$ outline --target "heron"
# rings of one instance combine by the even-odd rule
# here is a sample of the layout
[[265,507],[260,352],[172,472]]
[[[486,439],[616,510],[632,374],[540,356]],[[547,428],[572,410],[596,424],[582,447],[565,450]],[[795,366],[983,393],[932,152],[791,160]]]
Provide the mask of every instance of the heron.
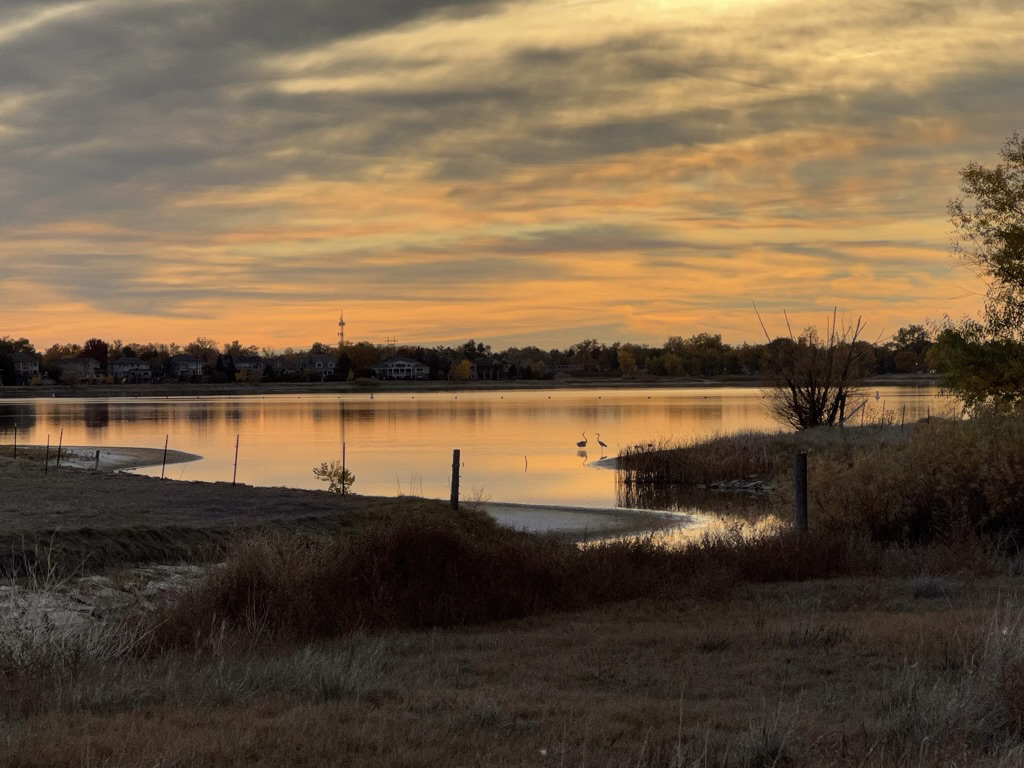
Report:
[[596,433],[597,437],[597,441],[599,445],[602,449],[602,454],[607,447],[608,447],[606,443],[603,442],[600,438],[600,433]]
[[584,439],[576,443],[577,447],[582,449],[587,447],[588,442],[585,431],[582,435]]

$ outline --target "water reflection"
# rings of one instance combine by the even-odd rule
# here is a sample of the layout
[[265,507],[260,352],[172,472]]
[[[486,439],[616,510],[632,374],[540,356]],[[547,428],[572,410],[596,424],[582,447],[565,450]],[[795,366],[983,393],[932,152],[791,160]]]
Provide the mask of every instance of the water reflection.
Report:
[[[356,476],[354,492],[389,496],[413,486],[427,497],[448,498],[452,450],[461,449],[464,466],[460,483],[467,495],[477,490],[498,501],[582,506],[678,509],[707,502],[685,498],[674,488],[625,489],[616,483],[615,472],[595,467],[600,453],[613,457],[630,444],[684,441],[743,430],[778,428],[763,407],[759,390],[746,388],[642,390],[558,390],[444,393],[377,393],[373,399],[367,394],[80,399],[48,398],[0,401],[0,433],[8,444],[17,425],[19,443],[43,443],[64,428],[64,445],[163,447],[166,439],[171,448],[203,455],[203,461],[174,467],[172,478],[188,480],[231,480],[235,442],[239,442],[238,481],[247,484],[319,488],[311,469],[326,460],[341,459],[344,442],[346,463]],[[908,387],[881,389],[879,405],[884,402],[889,412],[906,404],[908,421],[937,412],[941,400],[937,389]],[[583,431],[588,434],[588,446],[578,448]],[[608,447],[598,449],[597,433]]]

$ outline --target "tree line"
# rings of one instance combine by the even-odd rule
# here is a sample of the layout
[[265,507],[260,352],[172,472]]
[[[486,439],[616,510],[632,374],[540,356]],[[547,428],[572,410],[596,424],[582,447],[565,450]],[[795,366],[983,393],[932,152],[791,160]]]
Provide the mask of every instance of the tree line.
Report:
[[[79,343],[56,343],[39,352],[29,339],[0,336],[0,371],[4,383],[15,382],[14,356],[17,352],[37,357],[42,375],[59,382],[59,363],[66,358],[93,358],[104,369],[116,359],[137,358],[147,362],[154,371],[161,371],[168,358],[185,353],[204,362],[206,380],[217,382],[235,381],[234,364],[240,359],[258,358],[264,366],[263,380],[300,380],[311,376],[302,370],[302,360],[312,355],[327,355],[337,362],[330,378],[345,380],[373,375],[372,366],[398,356],[419,362],[428,368],[430,380],[468,379],[474,365],[485,360],[500,371],[501,379],[538,380],[571,377],[620,377],[630,379],[676,377],[707,379],[726,377],[759,377],[783,348],[814,343],[810,328],[796,340],[784,336],[762,344],[729,345],[718,334],[702,333],[687,337],[672,336],[661,346],[623,342],[607,344],[589,338],[564,348],[543,349],[536,346],[511,347],[495,352],[490,345],[471,339],[458,346],[381,345],[363,341],[343,345],[314,342],[307,348],[275,350],[234,341],[222,344],[203,335],[184,345],[173,343],[107,341],[94,337]],[[911,325],[900,329],[885,343],[857,342],[863,374],[922,373],[934,370],[947,358],[931,354],[935,344],[933,332],[922,325]]]

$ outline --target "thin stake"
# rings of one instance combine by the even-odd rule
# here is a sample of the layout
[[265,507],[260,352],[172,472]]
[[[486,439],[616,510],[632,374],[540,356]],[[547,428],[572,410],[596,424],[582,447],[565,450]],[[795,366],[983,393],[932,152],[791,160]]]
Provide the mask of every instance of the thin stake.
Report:
[[901,431],[903,431],[905,423],[906,408],[906,404],[904,404],[902,408],[901,421]]
[[804,451],[796,454],[794,479],[795,483],[794,524],[795,529],[801,533],[806,533],[808,528],[807,481],[807,455]]
[[59,439],[58,449],[57,453],[56,462],[56,467],[59,468],[61,459],[61,452],[63,432],[63,428],[61,428]]
[[451,509],[458,510],[459,506],[459,482],[460,460],[460,449],[453,449],[452,479],[451,484],[451,498],[450,503]]
[[169,437],[169,433],[165,435],[165,444],[163,452],[162,466],[161,471],[161,479],[163,480],[165,477],[165,472],[167,457]]
[[44,468],[44,474],[48,474],[49,451],[50,443],[50,436],[48,432],[47,437],[47,441],[45,457]]
[[100,458],[100,451],[98,448],[95,453],[95,460],[94,471],[98,471]]
[[14,453],[13,455],[16,460],[17,457],[17,447],[18,429],[17,424],[15,424],[14,433]]
[[347,495],[347,487],[345,480],[347,473],[346,459],[345,408],[343,400],[341,403],[341,408],[342,454],[342,495]]
[[233,476],[232,483],[233,487],[236,483],[237,471],[238,459],[239,445],[240,435],[236,433],[236,439],[235,454]]

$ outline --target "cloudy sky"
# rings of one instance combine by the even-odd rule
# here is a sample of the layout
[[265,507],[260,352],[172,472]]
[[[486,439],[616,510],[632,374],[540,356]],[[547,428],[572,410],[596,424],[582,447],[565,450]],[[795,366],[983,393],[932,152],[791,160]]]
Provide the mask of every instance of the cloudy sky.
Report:
[[515,344],[566,345],[588,337],[660,344],[669,336],[717,331],[730,343],[762,338],[752,302],[779,333],[783,308],[800,324],[821,323],[832,308],[866,319],[872,338],[911,323],[976,312],[980,284],[950,257],[946,202],[958,193],[958,170],[970,160],[993,164],[1006,137],[1024,128],[1024,6],[1017,0],[704,0],[1,0],[0,13],[0,335],[27,336],[38,346],[90,338],[187,342],[199,335],[275,348],[336,339],[338,313],[344,309],[348,338],[430,344],[476,338],[500,348]]

